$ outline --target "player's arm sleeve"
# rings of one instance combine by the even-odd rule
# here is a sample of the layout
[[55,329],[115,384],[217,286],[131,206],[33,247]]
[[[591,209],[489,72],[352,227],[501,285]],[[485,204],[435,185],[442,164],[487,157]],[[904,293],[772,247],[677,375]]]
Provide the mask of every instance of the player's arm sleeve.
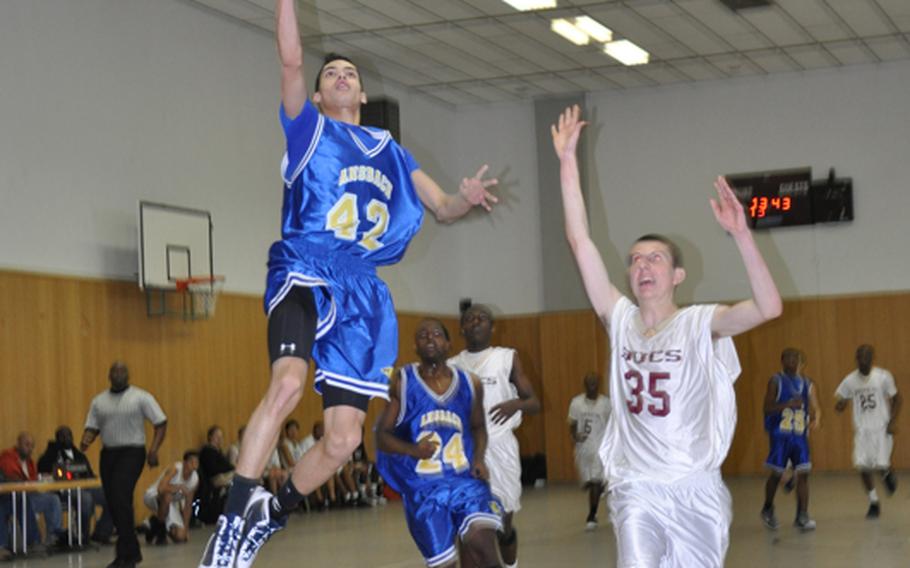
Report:
[[893,376],[890,372],[886,372],[885,389],[886,394],[890,397],[894,397],[898,392],[895,381]]
[[284,182],[289,185],[297,178],[312,156],[319,141],[326,120],[311,101],[307,100],[300,114],[292,119],[288,117],[283,106],[280,107],[279,115],[282,127],[284,131],[287,145],[286,153],[282,162],[281,171]]
[[705,354],[714,379],[721,379],[731,382],[735,382],[742,370],[733,340],[731,336],[715,337],[712,330],[712,322],[719,304],[699,306],[697,315],[701,341],[705,341]]
[[847,379],[844,379],[837,388],[835,392],[836,397],[846,400],[852,398],[853,394],[852,390],[849,385]]
[[610,318],[608,332],[611,338],[611,343],[614,334],[618,331],[622,320],[625,316],[628,309],[632,308],[632,303],[626,296],[620,296],[613,306]]
[[93,400],[88,411],[84,427],[85,430],[91,430],[96,432],[100,432],[100,418],[97,407],[96,402]]
[[141,407],[144,417],[155,426],[157,427],[167,422],[167,417],[154,397],[149,393],[143,400]]
[[580,417],[578,410],[578,406],[576,403],[576,399],[573,398],[569,406],[567,422],[570,424],[574,422],[577,423]]
[[409,175],[410,174],[421,169],[420,165],[410,152],[406,148],[399,146],[407,167]]

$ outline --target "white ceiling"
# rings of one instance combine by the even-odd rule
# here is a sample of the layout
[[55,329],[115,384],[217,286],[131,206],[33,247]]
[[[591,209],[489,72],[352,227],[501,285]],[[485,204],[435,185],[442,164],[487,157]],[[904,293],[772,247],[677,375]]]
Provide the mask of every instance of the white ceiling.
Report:
[[[733,12],[718,0],[559,0],[557,9],[520,13],[500,0],[297,0],[300,29],[306,49],[319,52],[339,51],[388,80],[434,98],[455,105],[524,99],[533,97],[778,73],[910,58],[910,0],[775,0],[775,6]],[[602,53],[597,45],[578,47],[549,31],[550,18],[589,15],[613,30],[615,39],[629,39],[651,53],[651,64],[627,68]],[[274,31],[274,0],[190,0],[269,31]]]

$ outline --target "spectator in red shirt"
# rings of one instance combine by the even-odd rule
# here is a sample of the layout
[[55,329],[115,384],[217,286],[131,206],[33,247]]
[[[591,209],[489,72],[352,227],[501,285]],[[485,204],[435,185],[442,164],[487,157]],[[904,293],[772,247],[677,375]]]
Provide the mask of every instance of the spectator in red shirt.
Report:
[[[6,481],[38,481],[36,466],[31,456],[34,449],[34,440],[30,433],[23,431],[18,435],[16,445],[0,454],[0,469]],[[44,515],[45,525],[47,529],[46,541],[49,546],[56,543],[62,533],[62,510],[60,501],[55,493],[35,492],[29,495],[28,500],[32,505],[36,514],[40,513]]]

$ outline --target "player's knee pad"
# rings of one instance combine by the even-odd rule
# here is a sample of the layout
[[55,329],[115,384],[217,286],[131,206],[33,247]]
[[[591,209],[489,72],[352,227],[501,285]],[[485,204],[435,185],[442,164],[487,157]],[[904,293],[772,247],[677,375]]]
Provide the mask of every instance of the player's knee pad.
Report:
[[498,540],[501,547],[505,547],[513,545],[517,542],[517,530],[513,528],[509,534],[505,534],[504,532],[498,532],[497,535]]

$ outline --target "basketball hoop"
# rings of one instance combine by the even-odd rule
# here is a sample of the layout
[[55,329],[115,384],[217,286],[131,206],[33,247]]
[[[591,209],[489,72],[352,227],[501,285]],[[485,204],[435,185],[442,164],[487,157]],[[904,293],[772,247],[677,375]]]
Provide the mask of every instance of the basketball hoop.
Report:
[[223,287],[225,280],[225,276],[206,276],[183,279],[176,279],[175,288],[178,293],[184,293],[190,302],[184,302],[184,318],[191,319],[209,318],[214,316],[217,299]]

